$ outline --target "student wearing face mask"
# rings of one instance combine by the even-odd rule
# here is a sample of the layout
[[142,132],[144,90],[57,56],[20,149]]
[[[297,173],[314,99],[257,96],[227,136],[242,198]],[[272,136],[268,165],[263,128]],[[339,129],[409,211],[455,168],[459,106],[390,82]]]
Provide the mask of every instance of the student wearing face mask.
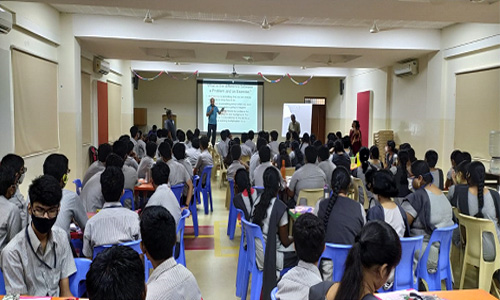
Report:
[[27,203],[24,197],[20,191],[19,187],[23,182],[27,169],[24,164],[23,158],[18,155],[14,154],[7,154],[1,159],[0,165],[12,168],[16,173],[16,189],[14,195],[8,200],[17,206],[20,212],[21,220],[21,224],[23,228],[27,226],[28,222]]
[[52,176],[44,175],[35,179],[29,187],[29,200],[28,211],[31,216],[32,222],[14,237],[1,253],[0,260],[5,282],[6,294],[24,294],[36,296],[67,297],[73,297],[69,288],[69,276],[76,272],[76,268],[66,232],[54,225],[58,216],[62,192],[59,182]]
[[59,183],[62,190],[62,194],[61,207],[55,225],[65,230],[69,235],[70,229],[70,225],[73,219],[74,219],[80,228],[84,230],[88,219],[84,205],[79,196],[75,192],[64,189],[68,181],[68,176],[70,172],[68,165],[69,162],[66,156],[62,154],[51,154],[46,159],[43,165],[43,169],[44,175],[49,175],[55,178]]
[[0,215],[0,251],[7,245],[22,228],[21,223],[20,213],[16,205],[8,200],[12,197],[16,190],[16,176],[14,170],[6,166],[0,166],[0,205],[2,208],[2,212]]

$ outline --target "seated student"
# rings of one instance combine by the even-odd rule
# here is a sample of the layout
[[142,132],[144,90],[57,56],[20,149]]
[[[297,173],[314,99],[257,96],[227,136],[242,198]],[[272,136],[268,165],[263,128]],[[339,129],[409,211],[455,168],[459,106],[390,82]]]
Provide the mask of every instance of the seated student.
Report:
[[259,152],[261,148],[267,145],[267,142],[262,138],[258,138],[257,141],[257,152],[256,152],[251,156],[249,164],[249,174],[251,182],[253,181],[253,177],[254,171],[259,164],[260,163]]
[[291,150],[290,157],[292,166],[296,168],[297,171],[304,163],[304,156],[302,152],[300,150],[299,142],[297,141],[293,141],[291,144]]
[[20,232],[22,229],[21,219],[19,210],[16,205],[8,200],[13,196],[16,190],[16,174],[15,170],[7,166],[0,166],[0,205],[2,208],[2,212],[0,215],[0,251],[14,238],[16,234]]
[[169,166],[170,175],[168,177],[169,182],[171,186],[180,184],[184,184],[187,188],[186,206],[189,206],[190,201],[193,194],[193,185],[192,180],[190,175],[184,166],[180,163],[172,159],[172,153],[170,144],[168,142],[164,142],[159,146],[159,150],[161,155],[162,161]]
[[130,141],[126,142],[120,140],[113,142],[113,152],[124,160],[124,164],[122,168],[123,173],[125,180],[124,189],[128,189],[133,191],[136,184],[138,180],[137,173],[138,166],[134,167],[127,165],[127,158],[129,162],[129,165],[131,161],[130,158],[127,154],[130,147],[126,148],[128,143],[130,146]]
[[305,155],[305,150],[310,144],[310,137],[308,133],[304,133],[302,137],[302,143],[301,143],[299,148],[303,155]]
[[104,143],[100,145],[99,144],[98,153],[98,160],[92,163],[87,170],[82,180],[82,188],[83,188],[90,178],[97,173],[100,172],[104,171],[105,167],[105,162],[108,155],[112,153],[112,147],[108,143]]
[[177,142],[185,144],[186,137],[185,132],[181,129],[177,129],[176,134],[176,142]]
[[282,277],[277,286],[278,290],[276,296],[277,299],[284,300],[291,299],[289,300],[302,299],[307,300],[309,296],[309,289],[313,286],[323,281],[319,270],[317,266],[318,261],[322,254],[325,248],[325,230],[320,219],[313,214],[307,213],[300,216],[295,222],[293,226],[293,234],[295,249],[299,260],[298,265],[290,270]]
[[94,247],[104,245],[117,244],[140,239],[139,224],[139,218],[136,212],[122,206],[119,199],[123,195],[124,179],[123,173],[118,167],[108,167],[100,176],[101,187],[105,203],[102,209],[88,221],[84,234],[82,254],[86,257],[92,258]]
[[273,164],[279,169],[281,169],[282,163],[284,159],[285,163],[285,168],[292,167],[291,160],[289,154],[288,154],[286,145],[283,141],[282,143],[280,143],[278,147],[279,149],[279,154],[275,155],[273,158]]
[[[361,166],[360,166],[352,171],[352,175],[357,178],[361,179],[363,183],[363,186],[366,186],[366,181],[365,174],[369,171],[374,169],[376,168],[372,166],[369,161],[369,149],[365,147],[361,147],[358,153],[359,153],[359,161],[361,162]],[[360,185],[359,190],[359,197],[358,201],[362,204],[364,204],[364,194],[363,189]],[[370,199],[372,197],[370,191],[367,191],[367,199]]]
[[252,151],[252,153],[255,153],[257,151],[256,146],[256,145],[253,141],[255,134],[253,130],[250,130],[248,133],[248,138],[245,142],[245,143]]
[[112,299],[129,300],[142,300],[146,299],[146,287],[145,280],[144,265],[138,253],[130,247],[124,246],[114,246],[98,254],[92,262],[86,276],[86,287],[89,300],[108,300]]
[[[263,187],[264,185],[263,179],[263,175],[266,169],[270,167],[274,168],[279,171],[276,167],[274,167],[270,161],[271,151],[272,150],[268,147],[262,147],[259,151],[260,164],[255,168],[253,179],[254,179],[252,185],[255,186]],[[281,185],[283,189],[285,185],[285,182],[283,178],[281,178]]]
[[332,156],[332,161],[337,167],[339,166],[343,166],[348,170],[350,170],[351,162],[351,160],[349,156],[344,150],[342,140],[339,139],[334,142],[334,152]]
[[380,156],[378,147],[376,145],[374,145],[369,148],[370,153],[370,163],[379,170],[384,168],[383,162],[379,159],[379,155]]
[[139,152],[138,157],[140,161],[145,155],[146,157],[146,142],[149,140],[147,136],[143,135],[142,131],[140,129],[138,132],[139,137],[137,141],[140,154]]
[[20,212],[21,222],[22,228],[26,227],[28,223],[28,211],[27,206],[28,204],[21,192],[20,193],[19,185],[23,183],[27,169],[24,164],[23,158],[18,155],[14,154],[6,154],[0,162],[0,166],[8,167],[12,168],[16,173],[16,190],[14,195],[10,197],[9,201],[15,204],[18,208]]
[[[408,222],[411,227],[410,235],[415,236],[424,235],[424,240],[422,249],[426,249],[430,237],[434,229],[437,228],[452,226],[454,223],[452,219],[453,215],[450,203],[446,197],[439,188],[432,183],[432,177],[430,173],[430,169],[425,161],[418,160],[411,164],[411,176],[413,176],[413,180],[412,184],[415,192],[407,196],[403,201],[401,205],[407,214]],[[436,272],[439,247],[433,243],[433,247],[430,249],[427,267],[430,273]]]
[[319,162],[318,167],[325,173],[327,185],[330,186],[331,182],[332,174],[336,167],[336,165],[328,158],[330,157],[328,148],[325,146],[321,146],[318,150],[318,160]]
[[186,149],[190,149],[192,147],[193,133],[190,129],[188,130],[187,130],[186,134],[186,138],[187,140],[185,144],[186,145]]
[[[99,172],[91,178],[81,192],[80,197],[82,201],[87,212],[95,212],[103,207],[105,201],[104,200],[101,187],[100,179],[102,172]],[[107,156],[106,163],[106,168],[113,166],[122,169],[124,163],[123,159],[113,153]]]
[[186,156],[186,148],[184,143],[180,142],[174,145],[172,149],[173,154],[176,160],[179,164],[183,165],[186,170],[191,178],[193,177],[193,169],[191,165],[186,159],[185,154]]
[[279,154],[279,144],[277,140],[278,140],[278,132],[275,130],[274,130],[270,132],[271,141],[268,145],[268,146],[271,150],[271,157],[275,157],[274,156]]
[[256,189],[252,188],[248,172],[244,169],[238,169],[236,172],[234,182],[235,195],[233,201],[234,206],[244,212],[244,216],[246,220],[251,220],[251,213],[253,213],[253,205],[257,198],[259,193]]
[[[200,147],[200,141],[198,138],[194,137],[192,140],[192,147],[187,149],[186,150],[186,158],[193,168],[197,167],[196,166],[197,161],[201,154]],[[210,157],[211,159],[211,155],[209,153]]]
[[397,198],[404,198],[411,193],[409,188],[408,173],[408,168],[412,166],[409,160],[409,155],[406,150],[402,150],[398,152],[397,161],[397,165],[396,169],[395,178],[398,189],[398,193]]
[[181,209],[178,201],[175,195],[168,184],[168,180],[170,175],[170,169],[168,165],[164,163],[158,163],[151,169],[152,175],[152,180],[155,191],[148,201],[145,207],[154,206],[162,206],[168,210],[175,220],[175,224],[177,225],[181,217]]
[[227,179],[234,179],[234,176],[237,170],[240,169],[245,168],[243,169],[248,169],[248,166],[244,163],[240,161],[241,155],[241,148],[239,144],[234,144],[230,149],[230,155],[232,159],[232,162],[227,169]]
[[446,181],[445,184],[445,188],[448,189],[453,185],[452,176],[453,171],[456,166],[458,165],[457,158],[462,152],[459,150],[455,150],[451,153],[450,158],[451,166],[447,173]]
[[134,144],[130,141],[126,142],[125,142],[127,146],[127,156],[125,160],[125,166],[128,166],[134,168],[137,173],[138,167],[138,163],[136,159],[135,158],[137,154],[134,151]]
[[450,186],[448,191],[447,198],[449,199],[452,206],[457,207],[458,195],[454,191],[461,188],[468,189],[467,175],[470,163],[471,162],[463,161],[455,166],[452,177],[453,185]]
[[220,157],[224,158],[226,157],[228,153],[228,149],[229,145],[228,146],[229,140],[229,139],[227,135],[227,131],[226,130],[222,130],[220,133],[220,136],[221,140],[215,146],[216,149]]
[[56,221],[59,210],[62,193],[59,182],[51,176],[44,175],[35,179],[30,186],[28,191],[30,202],[28,206],[28,211],[31,217],[31,224],[16,235],[2,251],[1,256],[1,268],[3,272],[7,294],[17,294],[39,296],[66,297],[73,297],[69,288],[69,276],[77,271],[66,232],[58,227],[53,225]]
[[194,133],[194,137],[200,138],[200,136],[201,132],[200,132],[199,128],[195,128]]
[[297,198],[301,189],[314,189],[319,188],[323,189],[327,183],[325,174],[316,164],[318,153],[316,149],[312,146],[308,146],[305,150],[306,161],[307,163],[299,169],[295,171],[290,181],[288,192],[288,196]]
[[157,125],[154,124],[152,127],[152,129],[148,132],[148,136],[155,135],[157,135]]
[[192,273],[182,265],[177,263],[173,256],[173,248],[176,242],[176,224],[169,211],[160,206],[150,206],[145,209],[141,216],[140,226],[142,239],[141,244],[141,248],[143,252],[151,262],[154,269],[150,276],[147,285],[147,299],[156,300],[179,299],[190,299],[197,300],[201,299],[201,293],[196,280]]
[[374,300],[379,299],[374,295],[377,291],[385,283],[399,263],[402,251],[400,240],[393,228],[384,222],[378,221],[370,221],[362,230],[356,238],[356,240],[347,257],[345,264],[345,271],[341,280],[339,283],[327,282],[319,284],[311,288],[309,299],[314,300],[325,299],[325,293],[321,294],[317,293],[317,289],[325,288],[323,286],[331,286],[326,295],[326,300]]
[[141,140],[142,133],[138,128],[137,126],[132,126],[130,129],[130,140],[133,144],[133,151],[137,156],[140,160],[141,159],[145,156],[145,150],[143,143],[139,143],[143,140]]
[[[496,190],[489,189],[484,186],[485,182],[485,168],[482,162],[474,161],[469,164],[466,178],[468,185],[464,188],[457,186],[455,193],[457,196],[457,207],[461,213],[479,218],[491,219],[495,225],[496,233],[500,238],[500,229],[499,222],[500,218],[499,214],[500,206],[500,196]],[[494,237],[489,233],[483,233],[483,256],[486,261],[491,261],[495,260],[496,253]]]
[[146,156],[142,158],[138,168],[137,174],[138,178],[142,178],[142,179],[146,178],[146,174],[150,171],[152,167],[155,163],[154,158],[157,150],[157,146],[156,143],[150,142],[149,141],[146,145]]
[[[204,136],[199,140],[200,149],[201,153],[197,159],[193,173],[195,175],[201,176],[202,173],[205,167],[213,165],[213,159],[211,155],[208,150],[208,137]],[[205,182],[205,178],[203,178],[203,182]]]
[[385,167],[386,169],[390,169],[397,164],[397,151],[395,142],[393,140],[389,140],[386,145],[385,148],[386,155],[385,160]]
[[43,167],[43,171],[44,175],[49,175],[55,178],[59,183],[62,190],[62,196],[60,208],[55,225],[63,229],[69,234],[70,232],[70,224],[74,219],[80,228],[84,231],[88,219],[86,211],[82,201],[81,201],[79,196],[75,192],[65,189],[64,188],[68,181],[69,168],[68,164],[69,162],[66,156],[62,154],[50,154],[45,160]]
[[371,182],[371,188],[373,193],[377,195],[377,200],[375,206],[369,209],[366,217],[367,221],[376,220],[384,221],[393,227],[399,237],[409,237],[410,229],[405,211],[396,203],[390,198],[397,196],[398,192],[396,181],[392,173],[387,170],[380,170],[378,171],[374,171]]
[[444,178],[443,171],[440,169],[435,167],[437,163],[438,159],[438,154],[436,151],[432,150],[428,150],[425,154],[425,160],[429,166],[433,178],[433,182],[432,183],[442,190],[444,189]]
[[253,154],[252,150],[246,143],[246,142],[248,138],[248,134],[246,133],[242,133],[241,138],[241,143],[240,147],[241,147],[242,156],[246,156],[251,157],[252,153]]

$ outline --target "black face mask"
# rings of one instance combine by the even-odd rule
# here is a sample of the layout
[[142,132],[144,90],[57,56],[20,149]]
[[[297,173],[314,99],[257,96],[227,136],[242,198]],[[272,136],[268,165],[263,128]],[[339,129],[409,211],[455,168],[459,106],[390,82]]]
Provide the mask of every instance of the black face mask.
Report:
[[49,219],[45,218],[37,217],[33,214],[31,216],[33,224],[37,231],[43,234],[44,234],[49,232],[56,221],[56,217],[54,218]]

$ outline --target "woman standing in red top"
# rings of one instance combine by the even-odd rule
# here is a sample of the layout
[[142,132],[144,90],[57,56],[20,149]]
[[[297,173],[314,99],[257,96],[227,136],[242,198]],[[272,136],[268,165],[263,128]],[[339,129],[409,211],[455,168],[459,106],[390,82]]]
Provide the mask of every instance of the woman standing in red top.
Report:
[[354,120],[352,124],[352,128],[351,128],[349,136],[351,141],[351,146],[352,154],[355,156],[362,146],[361,138],[361,134],[359,121],[355,120]]

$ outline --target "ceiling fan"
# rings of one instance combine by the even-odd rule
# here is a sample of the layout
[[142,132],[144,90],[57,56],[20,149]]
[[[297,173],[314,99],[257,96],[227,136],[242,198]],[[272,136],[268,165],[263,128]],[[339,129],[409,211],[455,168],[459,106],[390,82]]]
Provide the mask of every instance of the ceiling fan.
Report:
[[243,19],[239,19],[238,21],[248,23],[259,26],[264,30],[269,30],[274,26],[287,22],[290,19],[286,18],[281,18],[276,20],[272,22],[269,22],[266,16],[265,16],[262,21],[263,22],[256,22],[248,20]]
[[245,55],[241,57],[249,64],[253,64],[254,60],[253,56],[251,55]]
[[232,73],[230,74],[229,75],[230,78],[237,78],[241,75],[237,73],[235,69],[235,65],[233,63]]
[[152,11],[148,9],[144,18],[143,21],[145,23],[151,24],[154,23],[155,20],[161,19],[165,17],[171,15],[168,13],[162,13],[152,16],[154,15],[150,12]]

